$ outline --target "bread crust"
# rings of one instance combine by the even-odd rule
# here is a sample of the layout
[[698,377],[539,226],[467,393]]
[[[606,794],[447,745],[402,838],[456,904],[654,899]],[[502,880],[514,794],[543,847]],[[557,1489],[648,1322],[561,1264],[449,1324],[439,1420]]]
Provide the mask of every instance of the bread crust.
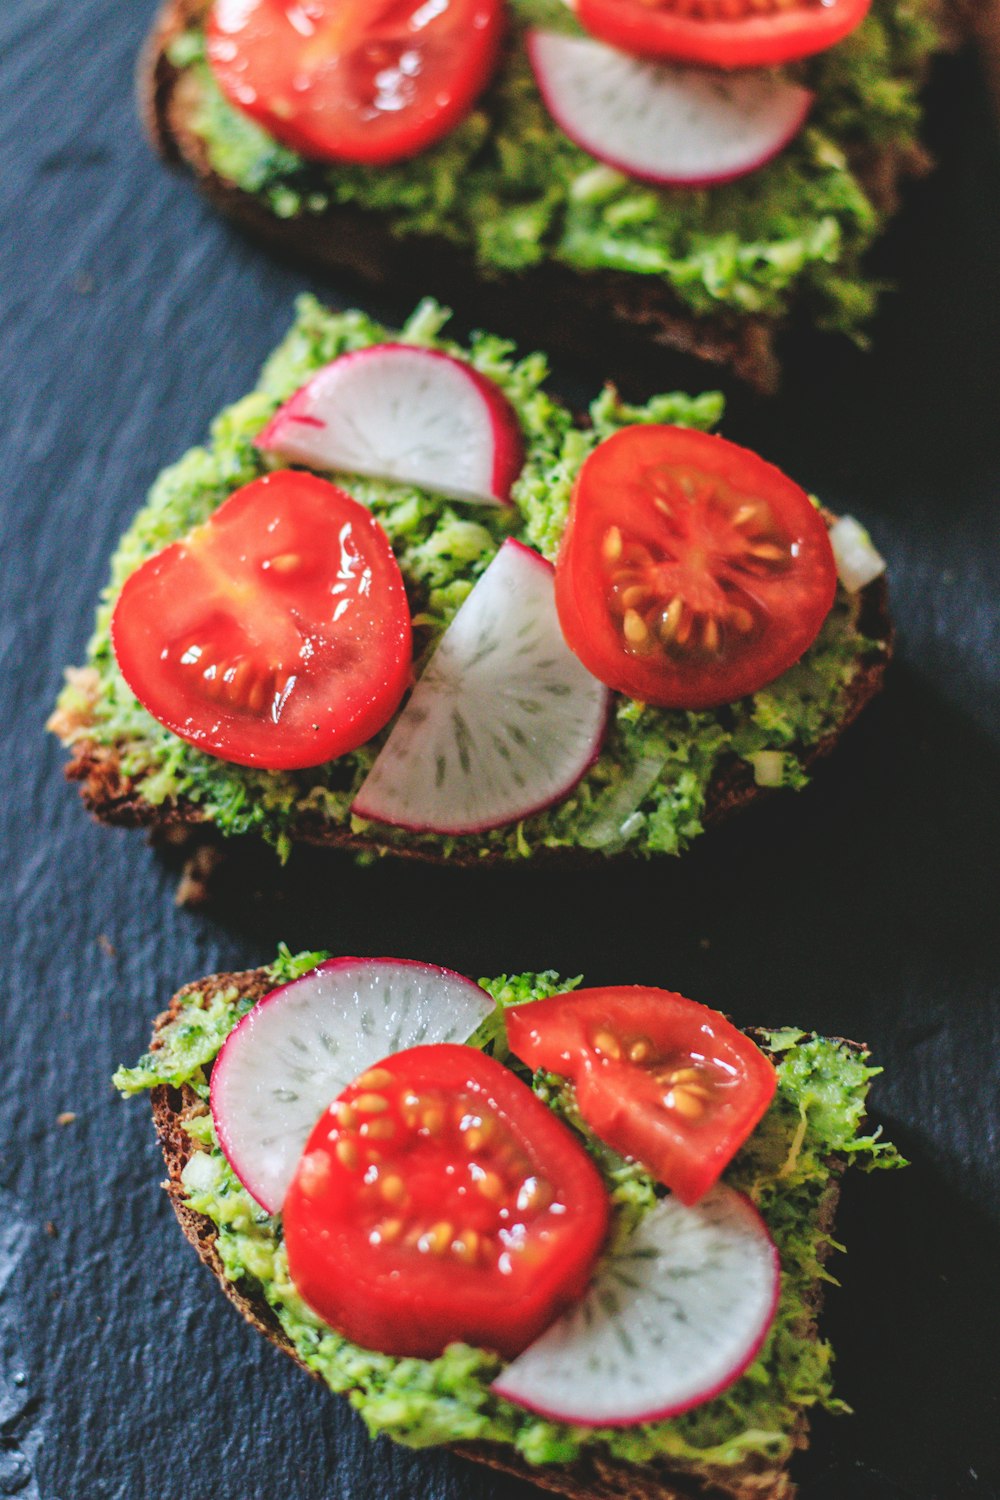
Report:
[[[793,1500],[797,1489],[785,1466],[768,1465],[764,1460],[749,1461],[732,1472],[719,1469],[704,1478],[671,1470],[666,1461],[636,1465],[594,1456],[567,1466],[531,1466],[512,1449],[497,1443],[450,1444],[448,1450],[470,1461],[487,1465],[574,1500],[764,1500]],[[152,1114],[168,1174],[163,1184],[184,1235],[242,1317],[314,1379],[322,1379],[300,1359],[266,1300],[248,1281],[229,1281],[216,1247],[217,1230],[211,1220],[193,1210],[186,1201],[181,1173],[198,1148],[183,1124],[206,1112],[207,1106],[187,1084],[179,1089],[159,1085],[151,1091]],[[161,1030],[176,1017],[186,997],[198,993],[206,998],[220,991],[235,990],[239,996],[257,1001],[275,987],[265,968],[209,976],[182,987],[154,1023],[151,1051],[159,1050]],[[820,1207],[819,1230],[826,1237],[832,1230],[839,1194],[843,1160],[830,1162],[832,1175]],[[815,1338],[823,1297],[823,1283],[818,1277],[807,1300],[803,1337]],[[791,1435],[795,1450],[808,1446],[808,1420],[803,1414]],[[820,1260],[825,1261],[830,1247],[822,1242]]]
[[[138,79],[140,107],[149,137],[166,161],[191,169],[200,188],[218,208],[265,244],[324,270],[355,275],[367,283],[392,288],[395,294],[434,294],[473,316],[477,326],[529,332],[534,343],[567,357],[591,360],[598,347],[605,371],[628,370],[633,379],[641,369],[663,386],[665,356],[671,356],[671,378],[685,379],[683,368],[698,362],[724,367],[761,394],[774,393],[781,377],[776,340],[786,321],[772,316],[720,312],[696,317],[676,297],[664,280],[652,276],[613,271],[580,272],[549,263],[511,277],[482,279],[466,253],[443,238],[395,237],[389,215],[340,205],[315,215],[283,221],[211,168],[203,143],[191,128],[192,98],[190,79],[170,62],[166,52],[173,40],[204,15],[211,0],[166,0],[141,57]],[[926,173],[931,161],[923,149],[867,151],[854,165],[879,212],[894,213],[904,179]]]
[[[120,752],[115,746],[102,745],[86,736],[86,723],[57,712],[48,723],[72,752],[64,775],[77,784],[84,805],[96,820],[114,826],[146,829],[169,840],[185,833],[209,832],[210,822],[198,804],[182,800],[154,805],[146,801],[122,767]],[[797,754],[807,772],[833,751],[843,735],[881,689],[893,642],[887,585],[883,575],[862,591],[859,628],[868,639],[880,643],[880,649],[860,658],[857,671],[847,689],[843,713],[837,729]],[[347,827],[312,815],[297,822],[291,830],[292,841],[352,851],[394,855],[430,863],[482,867],[509,862],[502,852],[482,853],[473,840],[468,848],[459,845],[445,858],[437,844],[413,834],[404,845],[383,842],[371,833],[355,834]],[[702,822],[711,829],[748,806],[774,793],[755,784],[750,766],[735,757],[722,764],[708,791]],[[532,853],[532,862],[579,868],[607,864],[607,855],[577,847],[541,848]],[[835,519],[824,511],[829,525]]]

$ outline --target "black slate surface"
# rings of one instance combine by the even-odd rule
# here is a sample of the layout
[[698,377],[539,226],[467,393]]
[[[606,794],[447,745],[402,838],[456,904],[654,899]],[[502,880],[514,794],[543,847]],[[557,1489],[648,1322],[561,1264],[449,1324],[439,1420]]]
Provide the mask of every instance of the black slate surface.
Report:
[[[269,958],[276,942],[427,957],[475,974],[551,965],[596,981],[662,982],[729,1009],[741,1022],[794,1023],[868,1039],[887,1070],[874,1091],[875,1115],[914,1160],[910,1171],[850,1181],[839,1228],[852,1253],[839,1261],[825,1324],[839,1351],[839,1389],[856,1416],[817,1420],[812,1449],[798,1466],[804,1500],[945,1500],[998,1495],[1000,927],[997,920],[1000,433],[998,393],[1000,161],[987,104],[970,57],[944,62],[932,87],[929,129],[942,169],[914,190],[881,259],[902,290],[885,304],[872,357],[826,343],[801,353],[778,405],[735,399],[726,431],[754,443],[838,507],[862,516],[890,558],[901,645],[886,695],[808,792],[760,810],[673,865],[559,879],[384,867],[357,873],[347,861],[305,853],[285,871],[243,853],[229,863],[213,908],[196,915],[173,907],[176,873],[136,837],[91,827],[61,779],[62,752],[41,730],[65,662],[79,660],[110,550],[157,470],[202,436],[211,414],[244,391],[289,319],[292,295],[310,283],[341,304],[352,297],[267,258],[224,226],[148,154],[131,113],[131,65],[152,8],[147,0],[5,0],[0,10],[0,201],[2,568],[2,1090],[0,1094],[0,1493],[30,1500],[331,1500],[335,1497],[528,1497],[530,1489],[449,1460],[367,1442],[359,1422],[238,1322],[173,1226],[145,1106],[119,1104],[107,1082],[114,1065],[142,1051],[152,1015],[182,981]],[[556,385],[576,400],[597,380],[557,371]]]

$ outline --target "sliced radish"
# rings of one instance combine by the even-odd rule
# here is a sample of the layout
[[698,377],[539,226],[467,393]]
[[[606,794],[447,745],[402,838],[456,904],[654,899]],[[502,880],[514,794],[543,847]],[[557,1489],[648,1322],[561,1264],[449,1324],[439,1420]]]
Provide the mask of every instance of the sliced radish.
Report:
[[594,40],[534,29],[528,36],[528,52],[546,107],[565,134],[591,155],[630,176],[655,183],[700,186],[723,183],[756,170],[777,155],[801,129],[812,105],[813,93],[770,70],[724,73],[718,70],[660,64],[637,59]]
[[469,365],[440,352],[405,344],[383,344],[348,353],[320,370],[284,404],[257,438],[257,447],[284,460],[327,471],[364,475],[414,485],[452,499],[509,505],[510,490],[523,465],[523,444],[517,415],[499,388]]
[[561,632],[554,600],[553,569],[546,560],[514,539],[506,541],[449,626],[355,800],[352,811],[363,818],[416,830],[456,834],[478,832],[526,817],[567,795],[595,758],[605,729],[610,693],[569,651]]
[[763,1343],[776,1310],[780,1286],[779,1255],[762,1220],[748,1198],[720,1184],[692,1208],[670,1195],[643,1218],[634,1233],[602,1263],[587,1294],[502,1372],[491,1389],[508,1400],[561,1422],[597,1426],[619,1426],[664,1419],[710,1399],[730,1385],[750,1364]]
[[265,997],[231,1032],[219,1054],[211,1076],[211,1108],[218,1142],[240,1181],[269,1214],[279,1211],[303,1148],[318,1118],[350,1081],[387,1055],[422,1043],[464,1042],[494,1007],[491,998],[471,980],[445,969],[403,959],[332,959]]

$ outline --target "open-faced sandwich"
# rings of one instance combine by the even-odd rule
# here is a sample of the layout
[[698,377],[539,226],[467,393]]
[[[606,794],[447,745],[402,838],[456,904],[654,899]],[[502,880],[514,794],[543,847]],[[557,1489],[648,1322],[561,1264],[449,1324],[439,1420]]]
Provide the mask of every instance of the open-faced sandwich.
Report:
[[862,1047],[793,1030],[741,1032],[718,1012],[663,990],[632,986],[582,990],[550,973],[475,982],[423,962],[281,954],[271,968],[212,976],[182,989],[157,1021],[150,1052],[115,1078],[125,1095],[148,1089],[169,1173],[168,1191],[182,1228],[231,1301],[267,1337],[360,1411],[370,1430],[414,1446],[440,1444],[573,1496],[791,1496],[787,1464],[805,1440],[810,1408],[832,1404],[829,1350],[816,1325],[841,1171],[851,1161],[890,1167],[899,1156],[862,1126],[872,1069]]
[[149,126],[166,157],[186,162],[216,203],[264,236],[315,260],[392,285],[446,296],[484,320],[557,348],[617,355],[651,341],[723,363],[763,390],[774,386],[778,369],[774,338],[793,311],[814,325],[859,337],[872,313],[878,288],[863,259],[896,204],[900,180],[927,164],[918,140],[920,82],[935,46],[942,0],[531,0],[398,0],[361,4],[353,0],[167,0],[142,65]]
[[86,667],[73,671],[51,724],[74,752],[69,770],[96,816],[115,824],[259,831],[284,849],[295,840],[474,863],[529,855],[679,852],[707,824],[771,787],[797,787],[881,684],[890,637],[881,560],[857,523],[825,514],[795,482],[754,454],[707,432],[722,412],[718,396],[665,395],[633,408],[606,387],[581,425],[542,388],[546,365],[539,355],[515,362],[509,344],[481,334],[464,350],[441,339],[442,310],[425,303],[395,337],[360,313],[329,313],[306,297],[290,334],[265,367],[258,389],[217,418],[209,448],[194,450],[162,475],[116,553]]

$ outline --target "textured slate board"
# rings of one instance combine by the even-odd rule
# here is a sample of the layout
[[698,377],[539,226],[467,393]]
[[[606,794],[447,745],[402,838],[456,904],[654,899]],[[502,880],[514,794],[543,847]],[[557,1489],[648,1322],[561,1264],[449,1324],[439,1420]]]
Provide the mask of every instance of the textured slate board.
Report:
[[[840,1228],[851,1247],[826,1316],[854,1419],[820,1420],[800,1473],[805,1500],[984,1497],[1000,1494],[996,1354],[1000,1341],[997,1131],[1000,1042],[996,853],[1000,845],[997,543],[1000,473],[996,359],[1000,329],[1000,160],[972,60],[945,63],[934,87],[930,127],[943,168],[915,190],[882,258],[902,289],[886,306],[871,358],[827,344],[801,355],[782,402],[766,409],[737,397],[728,424],[842,508],[861,514],[892,559],[901,648],[886,697],[810,791],[753,814],[676,865],[564,879],[384,867],[357,874],[347,862],[306,853],[282,874],[256,856],[233,860],[211,912],[193,916],[172,906],[176,873],[134,837],[90,827],[61,779],[61,753],[40,731],[65,661],[79,660],[110,549],[159,468],[201,437],[212,413],[246,389],[307,280],[232,234],[148,154],[131,115],[131,68],[151,7],[122,0],[6,0],[0,11],[0,186],[2,576],[3,1089],[0,1098],[0,1493],[30,1500],[229,1500],[526,1496],[532,1491],[450,1460],[368,1443],[356,1418],[296,1373],[233,1317],[173,1227],[145,1108],[118,1104],[107,1083],[113,1065],[142,1051],[152,1015],[183,980],[268,958],[275,943],[421,955],[476,974],[548,965],[602,980],[665,982],[756,1022],[794,1022],[869,1039],[887,1072],[875,1091],[875,1113],[914,1160],[909,1172],[850,1182]],[[555,381],[575,401],[597,384],[578,371]],[[319,285],[337,303],[352,292]]]

